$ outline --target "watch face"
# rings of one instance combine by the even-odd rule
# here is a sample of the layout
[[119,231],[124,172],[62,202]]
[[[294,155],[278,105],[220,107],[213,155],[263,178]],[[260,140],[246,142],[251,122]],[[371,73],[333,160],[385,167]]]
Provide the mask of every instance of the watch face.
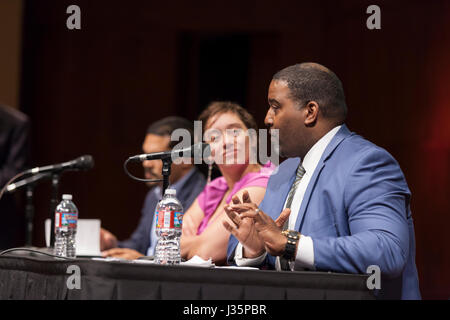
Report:
[[293,231],[291,231],[290,234],[291,236],[297,238],[299,236],[299,232]]

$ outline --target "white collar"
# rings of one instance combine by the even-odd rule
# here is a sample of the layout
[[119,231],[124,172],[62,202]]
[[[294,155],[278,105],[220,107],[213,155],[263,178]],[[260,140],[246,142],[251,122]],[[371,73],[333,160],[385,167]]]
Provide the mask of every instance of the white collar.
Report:
[[327,133],[319,140],[312,147],[305,156],[301,164],[304,168],[306,173],[311,175],[315,169],[323,153],[330,142],[341,127],[341,125],[335,127]]

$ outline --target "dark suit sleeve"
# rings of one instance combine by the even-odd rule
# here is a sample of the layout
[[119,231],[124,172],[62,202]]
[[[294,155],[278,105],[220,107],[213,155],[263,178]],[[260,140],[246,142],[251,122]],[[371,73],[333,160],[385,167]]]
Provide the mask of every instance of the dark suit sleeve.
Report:
[[29,149],[29,120],[23,120],[13,127],[10,131],[10,137],[8,137],[7,142],[9,146],[6,149],[7,154],[4,163],[0,169],[0,187],[2,187],[13,177],[17,174],[26,169],[28,155]]
[[206,184],[206,181],[203,176],[198,170],[194,168],[195,172],[194,173],[182,188],[182,190],[180,190],[179,199],[183,206],[184,212],[187,212],[190,207],[195,201],[199,195],[203,190]]
[[144,205],[142,209],[141,216],[138,226],[132,234],[129,239],[122,241],[118,242],[118,247],[123,248],[128,248],[133,249],[145,255],[150,244],[150,233],[151,227],[153,220],[153,216],[157,202],[157,198],[153,194],[153,190],[151,190],[146,197]]
[[312,237],[314,250],[314,261],[316,269],[350,273],[366,273],[368,265],[378,265],[382,273],[388,277],[395,277],[401,274],[407,261],[409,246],[409,236],[407,216],[407,210],[410,194],[398,163],[384,150],[380,148],[372,148],[363,154],[353,167],[345,183],[344,202],[351,236],[318,238]]

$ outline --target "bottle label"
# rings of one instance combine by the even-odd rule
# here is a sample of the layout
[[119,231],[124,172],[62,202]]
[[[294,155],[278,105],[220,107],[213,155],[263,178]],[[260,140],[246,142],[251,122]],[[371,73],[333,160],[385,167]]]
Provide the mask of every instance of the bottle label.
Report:
[[56,212],[55,215],[55,228],[75,228],[77,227],[77,223],[78,215],[76,212]]
[[175,212],[174,215],[174,225],[176,229],[181,229],[182,227],[182,223],[183,213],[179,212]]
[[183,214],[184,213],[167,210],[161,210],[160,212],[156,211],[156,227],[159,228],[170,228],[181,229],[182,227],[182,222]]

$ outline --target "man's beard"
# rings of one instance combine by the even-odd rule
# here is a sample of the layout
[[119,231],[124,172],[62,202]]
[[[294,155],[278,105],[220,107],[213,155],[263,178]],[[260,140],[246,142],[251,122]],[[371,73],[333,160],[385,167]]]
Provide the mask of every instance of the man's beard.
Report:
[[292,155],[287,152],[280,146],[279,149],[279,156],[283,158],[287,158],[292,157],[290,156]]
[[282,141],[287,141],[281,137],[281,134],[279,134],[278,139],[278,147],[276,148],[280,157],[284,158],[288,158],[290,155],[288,151],[286,150],[286,146],[285,144],[283,145]]
[[285,144],[284,147],[280,142],[279,149],[279,156],[283,158],[287,158],[296,157],[292,149],[290,151],[288,147],[287,149]]

